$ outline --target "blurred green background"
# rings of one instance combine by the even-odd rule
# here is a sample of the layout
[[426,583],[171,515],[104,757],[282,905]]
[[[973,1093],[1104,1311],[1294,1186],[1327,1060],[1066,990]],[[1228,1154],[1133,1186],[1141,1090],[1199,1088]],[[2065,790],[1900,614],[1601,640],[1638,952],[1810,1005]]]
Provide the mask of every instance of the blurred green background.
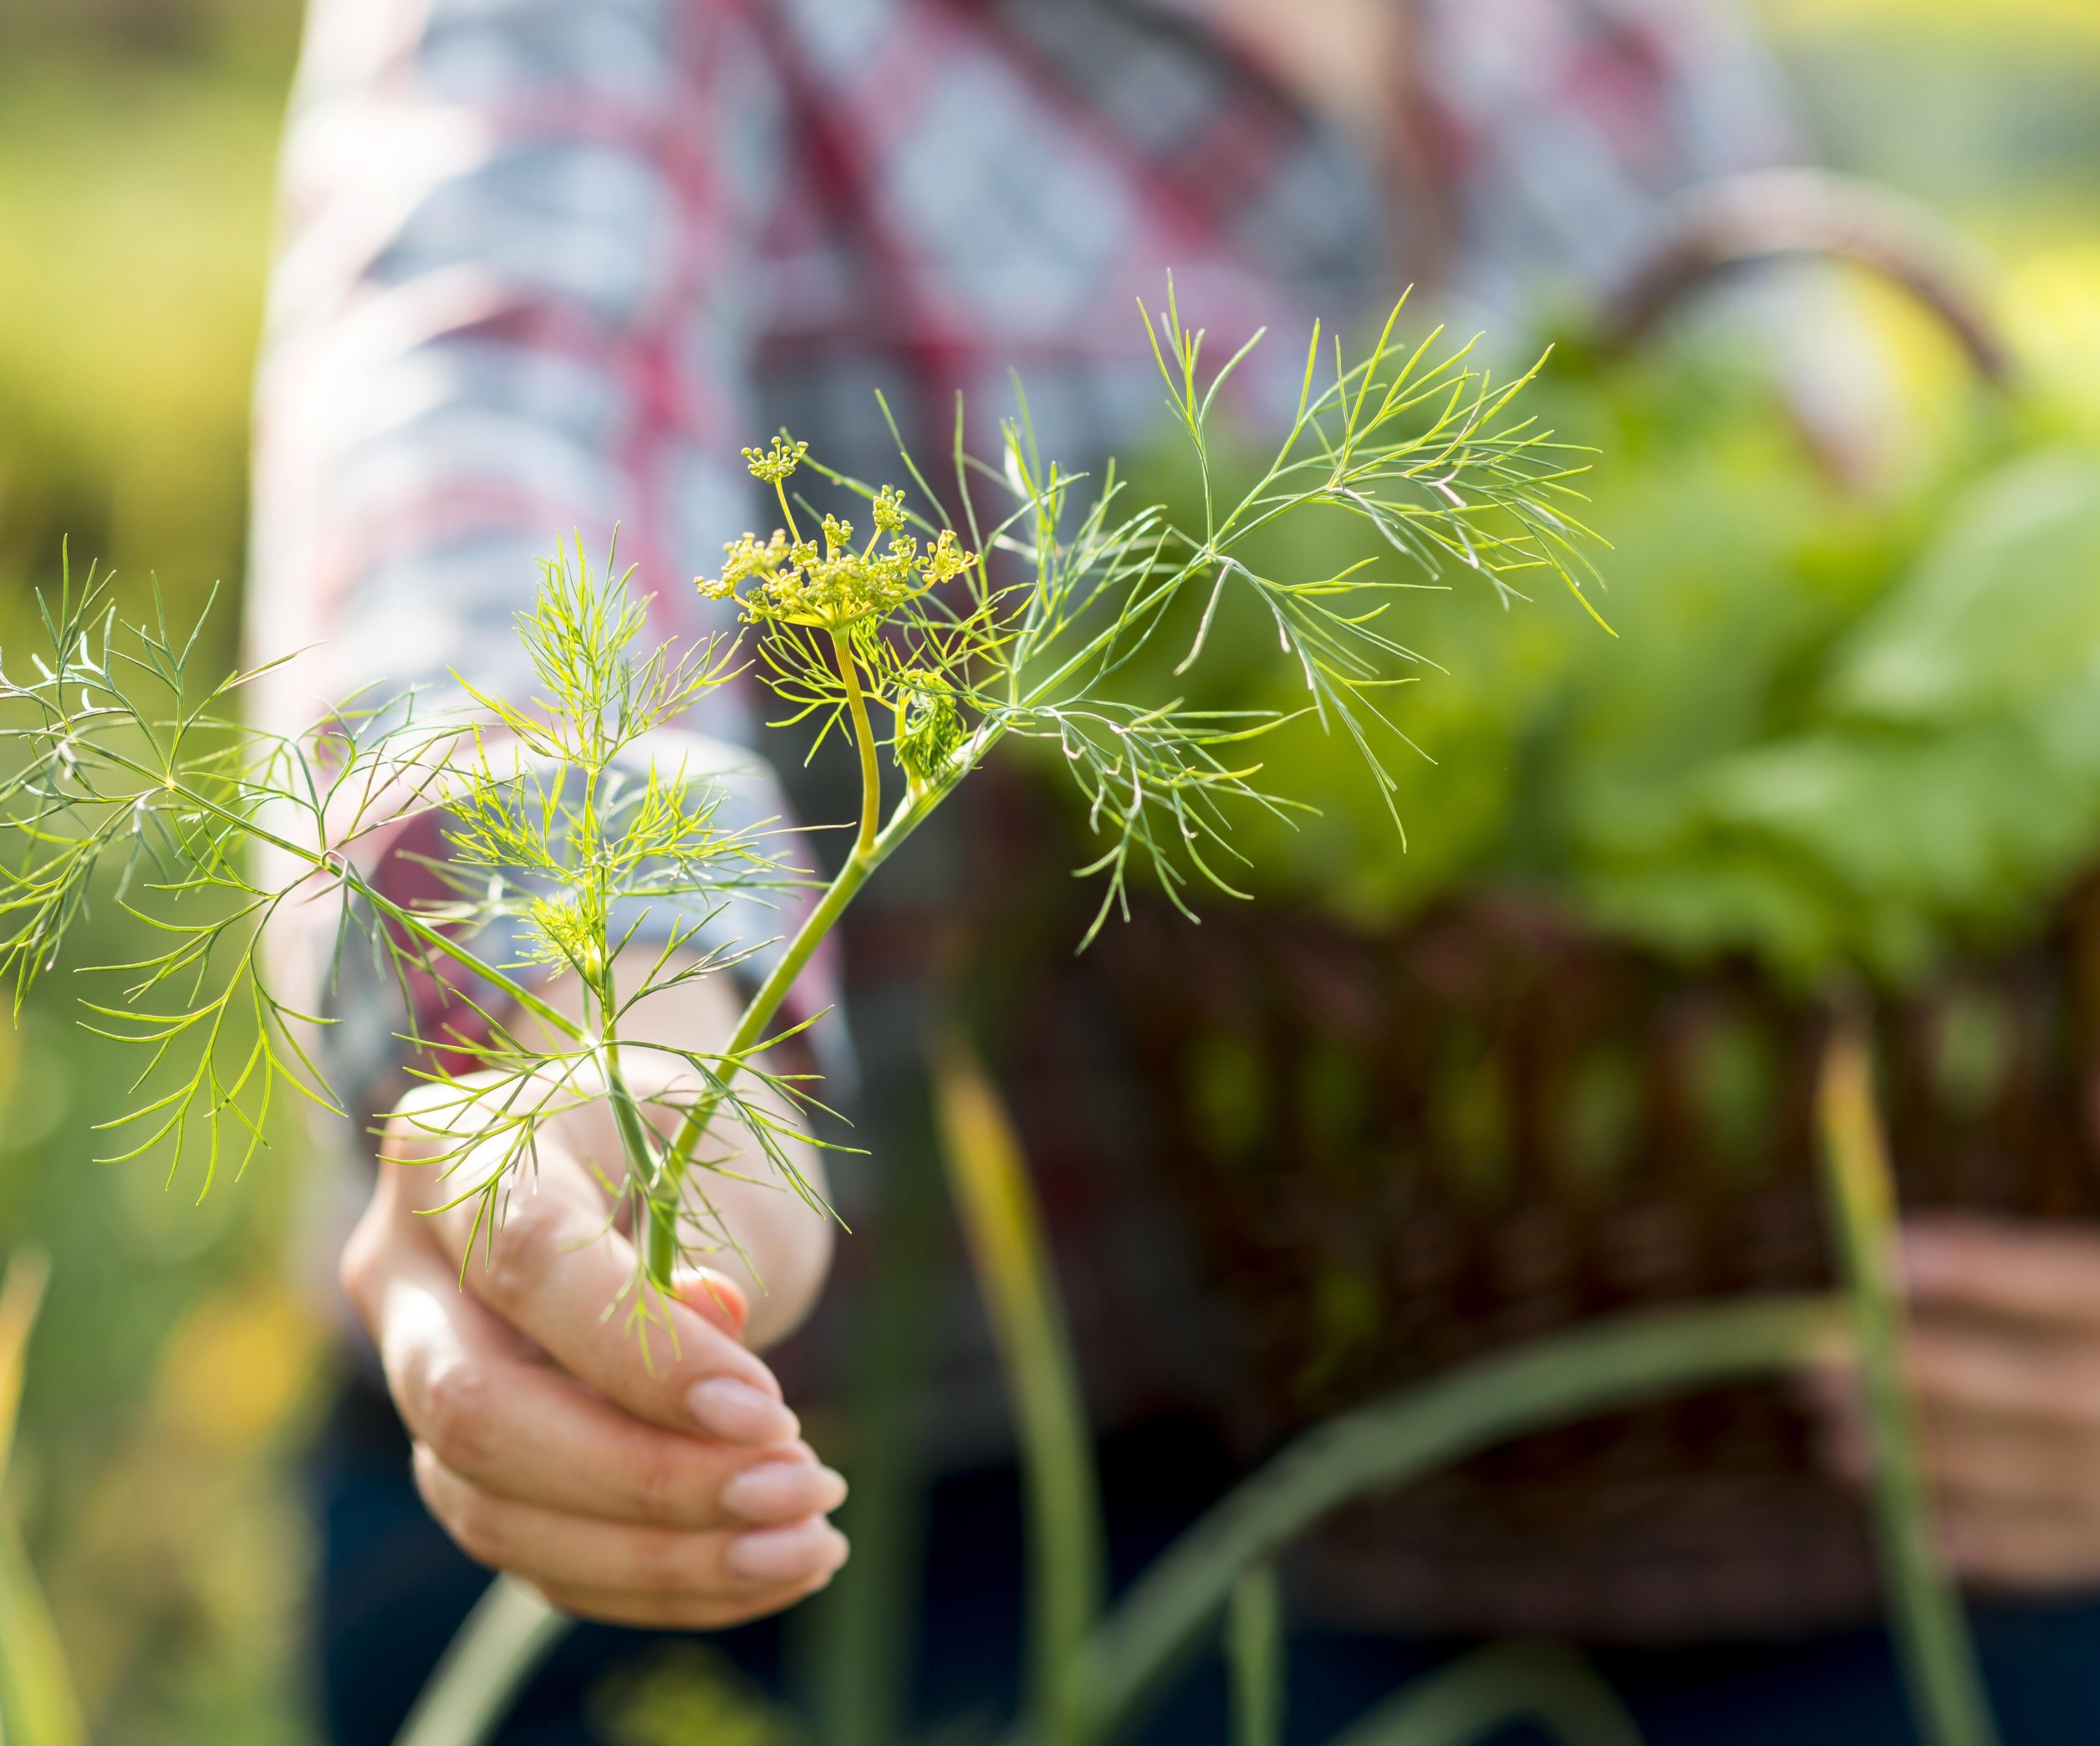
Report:
[[[14,1031],[0,1026],[0,1243],[48,1246],[57,1273],[33,1360],[22,1451],[9,1478],[99,1738],[131,1746],[308,1739],[299,1655],[307,1556],[297,1493],[297,1451],[327,1391],[328,1350],[316,1317],[329,1259],[302,1250],[293,1228],[295,1160],[280,1150],[196,1203],[196,1183],[90,1161],[115,1064],[73,1028],[67,989],[49,986]],[[56,578],[62,542],[136,579],[151,570],[181,603],[241,576],[247,393],[267,251],[274,141],[298,30],[293,0],[0,0],[0,638],[19,637],[34,585]],[[2088,0],[1769,0],[1766,8],[1827,161],[1924,196],[1966,225],[2006,273],[2008,311],[2024,354],[2045,363],[2067,396],[2100,404],[2100,10]],[[1952,367],[1919,346],[1920,370]]]
[[[105,1087],[125,1070],[74,1025],[71,989],[53,984],[0,1044],[0,1228],[8,1246],[31,1238],[52,1251],[55,1279],[33,1352],[22,1448],[10,1481],[99,1740],[263,1745],[309,1738],[298,1668],[306,1553],[292,1465],[306,1417],[325,1396],[325,1355],[287,1244],[296,1167],[280,1151],[198,1202],[196,1180],[166,1183],[154,1167],[98,1164]],[[0,641],[20,640],[33,587],[57,577],[62,541],[139,580],[155,571],[176,601],[199,606],[213,580],[238,581],[244,530],[247,405],[269,221],[273,148],[297,36],[297,8],[283,0],[0,0]],[[220,634],[230,655],[232,615],[220,614]]]

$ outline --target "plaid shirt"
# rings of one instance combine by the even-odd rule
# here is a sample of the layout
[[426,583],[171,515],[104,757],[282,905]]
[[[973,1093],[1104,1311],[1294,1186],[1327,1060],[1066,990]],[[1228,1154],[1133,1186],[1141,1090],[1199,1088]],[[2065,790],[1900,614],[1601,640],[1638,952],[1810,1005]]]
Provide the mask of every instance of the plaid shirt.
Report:
[[[1044,451],[1079,463],[1145,435],[1160,400],[1133,299],[1157,300],[1172,269],[1182,311],[1231,345],[1264,322],[1295,334],[1316,314],[1346,324],[1426,273],[1450,310],[1518,324],[1526,309],[1596,289],[1642,249],[1669,196],[1691,181],[1773,162],[1788,146],[1770,71],[1716,0],[1420,0],[1409,9],[1403,126],[1415,168],[1401,192],[1185,0],[313,0],[283,161],[283,226],[258,400],[251,636],[258,654],[311,646],[263,702],[281,727],[359,687],[433,681],[453,668],[494,684],[517,679],[510,616],[529,596],[537,556],[570,529],[601,550],[615,526],[668,634],[702,628],[691,578],[758,513],[737,450],[784,421],[836,465],[885,476],[890,445],[871,391],[882,389],[909,433],[941,444],[956,391],[988,421],[1022,375]],[[737,740],[750,725],[729,698],[703,728]],[[1282,371],[1302,361],[1287,339],[1267,350]]]
[[750,518],[740,447],[784,420],[833,460],[879,467],[888,447],[870,390],[883,387],[911,431],[944,427],[958,388],[989,418],[1022,375],[1046,452],[1081,457],[1142,433],[1159,406],[1132,300],[1157,299],[1172,268],[1184,310],[1234,344],[1254,326],[1356,316],[1420,271],[1414,242],[1435,232],[1453,295],[1509,319],[1532,295],[1605,281],[1644,244],[1664,198],[1690,181],[1771,161],[1785,150],[1770,79],[1725,19],[1688,0],[1427,0],[1415,8],[1408,87],[1433,215],[1393,200],[1350,149],[1181,5],[1122,0],[313,0],[284,157],[283,230],[258,401],[252,638],[260,651],[317,645],[273,707],[293,712],[367,684],[501,670],[510,621],[558,531],[620,540],[673,630],[693,630],[699,607],[686,584]]

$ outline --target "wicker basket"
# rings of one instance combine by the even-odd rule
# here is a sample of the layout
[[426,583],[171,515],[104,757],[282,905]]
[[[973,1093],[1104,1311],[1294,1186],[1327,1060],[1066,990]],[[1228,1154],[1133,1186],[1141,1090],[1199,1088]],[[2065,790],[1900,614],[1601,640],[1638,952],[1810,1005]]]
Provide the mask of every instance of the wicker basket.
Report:
[[[1112,1013],[1139,1066],[1143,1124],[1195,1241],[1205,1287],[1231,1319],[1237,1385],[1212,1404],[1225,1430],[1251,1456],[1333,1412],[1468,1356],[1613,1310],[1828,1284],[1809,1109],[1824,1017],[1743,965],[1695,974],[1562,922],[1532,903],[1478,896],[1385,938],[1272,914],[1210,918],[1199,932],[1165,911],[1139,914],[1115,950],[1064,973],[1083,984],[1039,1003]],[[1779,1633],[1863,1615],[1873,1605],[1872,1573],[1856,1501],[1815,1469],[1807,1417],[1783,1386],[1739,1386],[1527,1439],[1333,1526],[1308,1557],[1313,1599],[1354,1621],[1440,1630],[1545,1631],[1594,1641]],[[2100,1215],[2092,1065],[2100,1016],[2100,890],[2069,903],[2052,937],[2026,953],[1950,970],[1922,993],[1878,1010],[1884,1091],[1904,1202],[2063,1218]]]

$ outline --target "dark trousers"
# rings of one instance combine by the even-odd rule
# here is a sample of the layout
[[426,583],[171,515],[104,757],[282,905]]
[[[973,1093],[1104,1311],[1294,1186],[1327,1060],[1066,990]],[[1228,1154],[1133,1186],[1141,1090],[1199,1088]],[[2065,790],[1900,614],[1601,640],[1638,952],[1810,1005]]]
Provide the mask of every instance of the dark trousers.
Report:
[[[385,1400],[360,1386],[346,1396],[316,1452],[311,1473],[322,1550],[318,1680],[331,1746],[387,1746],[441,1649],[487,1580],[434,1525],[413,1488],[404,1435]],[[1607,1652],[1593,1658],[1632,1709],[1649,1746],[1914,1746],[1887,1636],[1876,1627],[1771,1645]],[[928,1497],[916,1663],[910,1701],[915,1728],[951,1739],[988,1739],[1013,1708],[1021,1652],[1020,1514],[1015,1472],[1007,1467],[938,1481]],[[1977,1607],[1974,1621],[2006,1746],[2079,1746],[2100,1740],[2100,1599],[2071,1605]],[[627,1746],[617,1720],[623,1692],[689,1641],[589,1626],[572,1631],[533,1682],[499,1738],[500,1746]],[[1126,1580],[1231,1480],[1221,1459],[1188,1427],[1161,1426],[1113,1441],[1102,1452],[1116,1577]],[[1318,1746],[1399,1684],[1471,1646],[1301,1631],[1290,1639],[1288,1740]],[[705,1676],[742,1688],[745,1702],[793,1713],[809,1703],[810,1667],[793,1650],[798,1620],[764,1621],[705,1639]],[[1150,1746],[1213,1746],[1229,1738],[1223,1671],[1214,1655],[1195,1664],[1161,1700],[1136,1737]],[[1543,1737],[1527,1727],[1497,1735],[1495,1746],[1532,1746]],[[695,1739],[723,1732],[701,1725]]]

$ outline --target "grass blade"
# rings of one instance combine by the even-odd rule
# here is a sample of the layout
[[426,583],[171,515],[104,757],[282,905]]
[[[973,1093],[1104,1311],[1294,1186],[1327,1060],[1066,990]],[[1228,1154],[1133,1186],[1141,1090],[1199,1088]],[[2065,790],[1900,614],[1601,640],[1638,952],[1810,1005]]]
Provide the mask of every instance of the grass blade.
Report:
[[[85,1746],[86,1728],[66,1657],[39,1584],[10,1511],[0,1506],[0,1703],[1,1737],[13,1746]],[[4,1472],[17,1426],[29,1341],[48,1279],[48,1258],[38,1249],[23,1248],[12,1256],[0,1293],[0,1472]]]
[[1272,1565],[1261,1565],[1244,1571],[1234,1585],[1229,1601],[1226,1645],[1231,1691],[1233,1746],[1281,1746],[1287,1697],[1285,1640],[1279,1584]]
[[995,1090],[964,1041],[952,1032],[937,1046],[933,1064],[935,1097],[952,1196],[992,1327],[1018,1432],[1028,1515],[1030,1712],[1040,1740],[1066,1746],[1086,1738],[1087,1714],[1066,1677],[1099,1612],[1104,1586],[1102,1516],[1090,1437],[1067,1325],[1022,1153]]
[[1904,1312],[1893,1277],[1896,1236],[1893,1182],[1873,1095],[1870,1050],[1863,1018],[1849,1005],[1840,1014],[1823,1060],[1818,1100],[1827,1211],[1850,1304],[1872,1458],[1872,1507],[1898,1657],[1920,1734],[1929,1746],[1994,1746],[1997,1738],[1960,1599],[1934,1544],[1927,1489],[1920,1465],[1916,1419],[1900,1371]]
[[63,1646],[27,1552],[11,1514],[0,1512],[0,1715],[5,1716],[5,1740],[12,1746],[86,1746],[87,1731]]
[[9,1261],[3,1284],[0,1284],[0,1473],[4,1473],[12,1450],[24,1380],[28,1344],[48,1280],[48,1258],[40,1248],[27,1248],[17,1250]]
[[919,1430],[932,1354],[946,1230],[946,1196],[925,1103],[913,1096],[907,1117],[893,1118],[890,1165],[883,1172],[884,1197],[870,1249],[871,1273],[849,1361],[854,1379],[849,1407],[853,1437],[844,1464],[852,1492],[837,1519],[854,1553],[828,1590],[794,1617],[803,1621],[794,1649],[803,1687],[812,1692],[816,1746],[895,1746],[905,1738],[918,1621],[905,1600],[920,1592],[928,1483]]
[[503,1575],[493,1580],[453,1638],[396,1738],[395,1746],[483,1746],[493,1735],[539,1662],[572,1623],[522,1581]]
[[1490,1645],[1414,1682],[1334,1738],[1329,1746],[1468,1746],[1520,1721],[1530,1722],[1566,1746],[1641,1746],[1641,1734],[1615,1693],[1582,1657],[1559,1645],[1511,1640]]
[[1124,1719],[1200,1636],[1246,1567],[1267,1560],[1333,1509],[1364,1493],[1391,1490],[1473,1452],[1521,1434],[1649,1401],[1761,1374],[1792,1371],[1823,1355],[1843,1337],[1846,1306],[1840,1298],[1815,1295],[1769,1298],[1616,1315],[1476,1361],[1335,1418],[1311,1431],[1208,1512],[1121,1598],[1090,1641],[1072,1674],[1073,1704],[1085,1706],[1089,1730],[1099,1735]]

